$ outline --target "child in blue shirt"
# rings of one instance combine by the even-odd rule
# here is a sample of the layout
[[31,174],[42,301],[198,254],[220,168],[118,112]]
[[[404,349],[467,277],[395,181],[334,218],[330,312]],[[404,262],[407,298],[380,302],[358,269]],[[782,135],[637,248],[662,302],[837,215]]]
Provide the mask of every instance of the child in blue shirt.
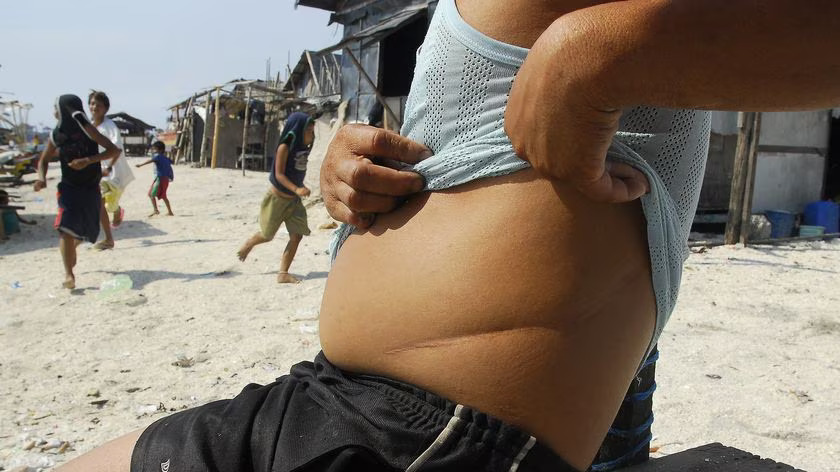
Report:
[[148,216],[151,217],[159,214],[156,198],[164,201],[168,212],[168,216],[174,216],[167,195],[168,183],[174,180],[174,172],[171,165],[171,162],[165,154],[165,146],[163,142],[159,141],[155,141],[152,145],[153,153],[153,157],[147,161],[135,166],[139,168],[150,163],[155,163],[155,178],[148,194],[153,207],[153,212]]

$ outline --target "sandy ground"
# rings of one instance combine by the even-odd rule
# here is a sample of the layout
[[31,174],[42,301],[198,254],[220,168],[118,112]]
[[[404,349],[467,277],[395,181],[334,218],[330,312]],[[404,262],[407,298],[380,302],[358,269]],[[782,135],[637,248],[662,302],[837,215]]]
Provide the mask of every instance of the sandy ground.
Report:
[[[117,248],[100,253],[83,244],[79,252],[76,291],[61,290],[62,269],[54,229],[56,168],[46,191],[36,194],[29,188],[14,189],[38,223],[0,246],[0,468],[52,467],[121,434],[140,428],[170,412],[233,396],[248,382],[270,382],[298,361],[312,358],[318,350],[317,315],[329,265],[326,249],[331,231],[317,227],[331,221],[316,196],[308,202],[312,236],[304,239],[291,271],[303,279],[299,285],[277,285],[274,277],[287,235],[255,249],[245,264],[234,257],[238,246],[257,229],[257,208],[268,184],[265,173],[196,169],[180,165],[169,193],[176,216],[147,218],[150,208],[145,191],[152,178],[151,166],[136,170],[137,179],[123,197],[128,219],[116,232]],[[840,471],[840,393],[840,243],[819,242],[769,248],[719,248],[689,257],[681,299],[662,341],[655,402],[654,444],[662,455],[717,441],[811,471]],[[131,278],[134,288],[108,295],[99,288],[120,273]],[[310,165],[310,183],[316,188],[318,157]]]

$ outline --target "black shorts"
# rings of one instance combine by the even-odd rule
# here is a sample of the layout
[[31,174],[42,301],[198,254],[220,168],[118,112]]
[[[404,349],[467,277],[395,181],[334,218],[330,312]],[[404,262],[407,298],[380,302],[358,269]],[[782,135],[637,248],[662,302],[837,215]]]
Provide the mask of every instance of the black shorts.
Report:
[[131,470],[135,472],[186,471],[370,471],[535,471],[570,472],[575,470],[545,446],[526,433],[491,416],[457,404],[415,387],[386,378],[346,373],[332,365],[321,352],[313,362],[303,362],[294,366],[289,374],[268,385],[248,385],[238,396],[174,414],[154,423],[142,433],[132,455]]

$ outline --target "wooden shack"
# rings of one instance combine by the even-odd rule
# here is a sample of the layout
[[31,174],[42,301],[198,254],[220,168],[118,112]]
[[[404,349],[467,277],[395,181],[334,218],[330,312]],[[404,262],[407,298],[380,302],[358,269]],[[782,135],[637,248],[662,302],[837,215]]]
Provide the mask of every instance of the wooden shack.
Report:
[[150,125],[139,119],[123,112],[108,114],[107,117],[113,121],[120,130],[123,139],[124,149],[126,155],[142,156],[146,154],[150,143],[149,134],[155,130],[154,126]]
[[[783,210],[797,213],[801,212],[806,204],[820,199],[834,199],[840,197],[840,119],[828,109],[815,111],[762,113],[758,141],[751,213],[759,213],[769,210]],[[737,112],[713,112],[712,131],[707,165],[698,210],[702,213],[724,213],[729,205],[734,158],[738,135]]]
[[297,0],[297,5],[321,9],[333,12],[330,21],[342,24],[345,28],[342,40],[334,45],[317,52],[317,57],[341,51],[341,99],[348,102],[347,120],[353,122],[366,122],[377,101],[383,107],[385,124],[390,128],[397,129],[401,125],[406,97],[410,89],[416,58],[416,52],[425,37],[437,0]]
[[331,101],[337,103],[341,100],[341,55],[328,53],[319,55],[315,52],[307,50],[303,52],[295,67],[289,69],[286,81],[282,88],[283,92],[294,94],[295,97],[306,99],[313,102],[326,102]]
[[278,80],[272,81],[236,79],[219,86],[197,92],[190,97],[170,107],[172,128],[177,132],[173,157],[176,162],[184,160],[200,166],[231,168],[243,168],[264,171],[279,140],[279,125],[290,112],[297,110],[314,111],[319,107],[297,96],[295,91],[284,91],[284,84]]

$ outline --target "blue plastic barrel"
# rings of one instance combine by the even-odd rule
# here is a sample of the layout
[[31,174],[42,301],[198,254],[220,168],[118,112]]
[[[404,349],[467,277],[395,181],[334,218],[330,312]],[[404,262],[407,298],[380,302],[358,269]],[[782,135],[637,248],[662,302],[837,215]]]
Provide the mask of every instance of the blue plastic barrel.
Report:
[[820,201],[808,204],[805,208],[804,219],[804,223],[807,225],[824,227],[826,233],[836,233],[840,232],[840,205],[829,201]]
[[795,221],[795,214],[790,212],[778,210],[766,210],[765,215],[771,223],[771,238],[782,238],[791,237],[794,229]]

